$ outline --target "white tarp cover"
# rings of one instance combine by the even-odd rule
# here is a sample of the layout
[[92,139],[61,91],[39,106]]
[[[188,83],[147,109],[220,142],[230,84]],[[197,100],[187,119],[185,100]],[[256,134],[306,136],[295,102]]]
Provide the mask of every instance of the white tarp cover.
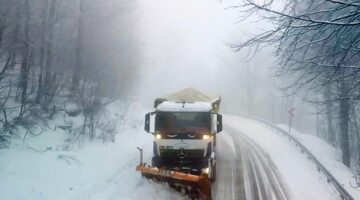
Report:
[[191,88],[187,88],[183,90],[176,93],[171,94],[163,97],[161,98],[168,100],[168,101],[181,102],[185,101],[186,102],[210,102],[212,103],[220,99],[220,96],[218,95],[207,93],[201,92],[195,89]]
[[166,101],[164,102],[159,104],[156,109],[157,111],[161,111],[184,112],[208,112],[212,110],[213,109],[211,103],[207,102],[185,103],[187,104],[178,103]]

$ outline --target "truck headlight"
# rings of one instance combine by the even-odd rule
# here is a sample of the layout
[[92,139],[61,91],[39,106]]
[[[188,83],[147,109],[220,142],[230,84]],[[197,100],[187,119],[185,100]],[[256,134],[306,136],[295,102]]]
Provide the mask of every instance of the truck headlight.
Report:
[[209,168],[204,168],[203,170],[202,168],[202,173],[205,174],[209,174]]
[[204,135],[203,136],[203,140],[206,140],[210,138],[210,136],[206,134]]
[[157,139],[161,139],[161,137],[162,139],[161,134],[156,134],[155,137]]

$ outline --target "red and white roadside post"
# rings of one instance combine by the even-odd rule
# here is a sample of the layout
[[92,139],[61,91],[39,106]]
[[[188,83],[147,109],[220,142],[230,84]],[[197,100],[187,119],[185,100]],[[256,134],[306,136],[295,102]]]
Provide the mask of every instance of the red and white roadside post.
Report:
[[289,118],[289,132],[288,130],[289,134],[291,134],[292,120],[294,117],[295,116],[293,112],[294,112],[295,108],[293,108],[295,107],[291,108],[288,110]]

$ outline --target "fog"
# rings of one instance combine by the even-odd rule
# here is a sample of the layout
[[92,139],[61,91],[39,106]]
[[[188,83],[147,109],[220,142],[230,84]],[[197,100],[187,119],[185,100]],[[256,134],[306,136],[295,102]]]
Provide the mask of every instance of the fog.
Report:
[[[231,4],[212,0],[183,1],[171,0],[157,0],[151,1],[139,0],[140,20],[140,47],[141,57],[138,84],[135,90],[137,98],[142,100],[148,105],[152,105],[153,99],[159,96],[174,92],[184,88],[191,87],[206,91],[218,93],[223,96],[223,102],[234,103],[241,100],[241,74],[247,66],[254,66],[257,74],[254,78],[264,78],[272,75],[267,69],[274,64],[272,56],[267,53],[262,53],[250,61],[246,56],[246,52],[237,53],[232,50],[229,45],[243,39],[250,32],[260,26],[249,21],[239,22],[239,13],[234,9],[225,9]],[[252,80],[256,82],[262,80]]]
[[[3,99],[10,91],[9,82],[20,80],[20,92],[14,92],[14,100],[19,102],[11,102],[21,107],[31,106],[33,102],[47,110],[53,105],[61,107],[68,102],[91,108],[100,101],[107,103],[117,100],[142,102],[148,109],[152,107],[155,98],[190,87],[208,92],[220,94],[222,98],[222,111],[233,112],[262,117],[283,123],[287,121],[286,111],[294,105],[294,100],[284,98],[278,88],[283,86],[275,76],[274,69],[279,65],[274,53],[276,45],[265,48],[255,54],[253,50],[237,51],[230,47],[248,39],[255,34],[273,27],[272,23],[259,20],[259,16],[253,15],[243,20],[240,8],[229,8],[240,3],[236,0],[195,0],[191,1],[167,0],[108,0],[104,1],[96,0],[63,1],[45,0],[34,2],[30,0],[5,1],[1,10],[8,25],[1,28],[0,33],[6,35],[0,44],[1,56],[3,67],[2,73],[14,73],[14,76],[4,76]],[[299,115],[304,116],[308,111],[304,108]],[[20,115],[25,114],[29,109],[21,109]],[[11,111],[10,119],[18,117]],[[59,103],[55,100],[66,97]],[[14,72],[15,67],[21,73]],[[299,119],[298,124],[304,123]],[[23,47],[27,51],[20,51]]]
[[[301,1],[245,0],[0,0],[0,161],[0,178],[4,187],[0,187],[0,199],[177,199],[185,196],[152,181],[146,181],[143,177],[167,181],[169,186],[194,196],[219,199],[332,199],[336,188],[343,199],[345,188],[355,196],[345,199],[360,199],[360,174],[360,36],[360,6],[357,0],[305,0]],[[218,100],[211,105],[202,103],[179,107],[171,102],[162,102],[154,114],[154,99],[185,89],[190,88],[221,95],[221,106]],[[191,116],[172,116],[177,110],[197,112]]]

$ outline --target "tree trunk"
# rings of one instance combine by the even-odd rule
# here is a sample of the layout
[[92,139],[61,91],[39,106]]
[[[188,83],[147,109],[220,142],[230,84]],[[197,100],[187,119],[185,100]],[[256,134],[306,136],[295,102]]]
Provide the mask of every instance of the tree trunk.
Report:
[[327,101],[325,105],[326,109],[327,128],[328,134],[327,140],[331,145],[336,146],[336,138],[333,127],[333,120],[332,109],[333,105],[331,97],[331,85],[329,84],[325,85],[324,96],[325,101]]
[[46,2],[43,9],[41,26],[42,28],[42,32],[41,30],[42,35],[41,39],[40,56],[40,70],[38,80],[38,86],[37,90],[36,103],[40,103],[41,99],[43,95],[43,88],[44,90],[43,83],[43,78],[44,68],[46,57],[45,58],[46,46],[46,42],[48,25],[49,5],[50,0],[46,0]]
[[4,33],[5,29],[5,21],[4,17],[1,16],[0,21],[0,49],[1,49],[3,38]]
[[27,100],[28,78],[30,66],[31,58],[31,48],[29,44],[29,35],[30,7],[29,0],[25,0],[25,10],[24,8],[25,16],[25,25],[24,34],[25,38],[24,38],[22,55],[21,68],[20,82],[21,94],[21,107],[19,115],[20,119],[24,113],[25,109],[24,111],[27,101]]
[[340,88],[340,95],[341,93],[340,100],[340,113],[339,111],[340,119],[340,145],[342,152],[343,157],[342,159],[344,164],[348,167],[350,167],[350,158],[349,137],[349,123],[350,117],[349,119],[350,109],[349,88],[344,79],[341,83]]
[[78,24],[77,35],[76,56],[75,66],[74,67],[72,81],[72,85],[71,89],[73,93],[77,91],[79,87],[80,81],[80,76],[83,65],[83,52],[82,54],[83,45],[84,21],[83,23],[84,17],[84,2],[83,0],[79,0],[79,11]]
[[357,141],[357,150],[358,148],[357,157],[358,161],[357,162],[359,169],[357,170],[360,170],[360,132],[359,128],[358,119],[356,111],[356,108],[353,108],[352,111],[352,116],[354,120],[355,134]]
[[[315,107],[316,111],[316,135],[320,137],[322,137],[320,123],[320,118],[319,114],[320,115],[319,111],[319,107],[318,103],[317,103],[316,103]],[[318,94],[314,94],[316,95],[316,102],[319,102],[318,101]]]
[[0,73],[0,81],[5,77],[5,73],[9,66],[10,66],[11,58],[11,53],[8,53],[8,56],[2,69]]
[[13,70],[15,67],[17,63],[17,59],[16,61],[17,57],[17,52],[15,50],[11,50],[11,59],[10,63],[9,68]]
[[15,67],[17,63],[18,52],[16,48],[17,48],[18,43],[22,43],[19,40],[21,34],[19,34],[21,27],[21,18],[22,16],[23,6],[22,2],[15,2],[15,10],[16,14],[15,19],[15,28],[13,32],[12,33],[11,45],[10,49],[10,53],[11,57],[9,69],[13,70]]
[[52,90],[53,88],[54,80],[52,80],[52,76],[53,52],[52,54],[53,48],[54,28],[55,20],[56,4],[56,0],[50,0],[49,17],[47,25],[48,32],[48,36],[46,42],[45,40],[46,48],[46,56],[45,73],[44,90],[47,100],[51,99]]

